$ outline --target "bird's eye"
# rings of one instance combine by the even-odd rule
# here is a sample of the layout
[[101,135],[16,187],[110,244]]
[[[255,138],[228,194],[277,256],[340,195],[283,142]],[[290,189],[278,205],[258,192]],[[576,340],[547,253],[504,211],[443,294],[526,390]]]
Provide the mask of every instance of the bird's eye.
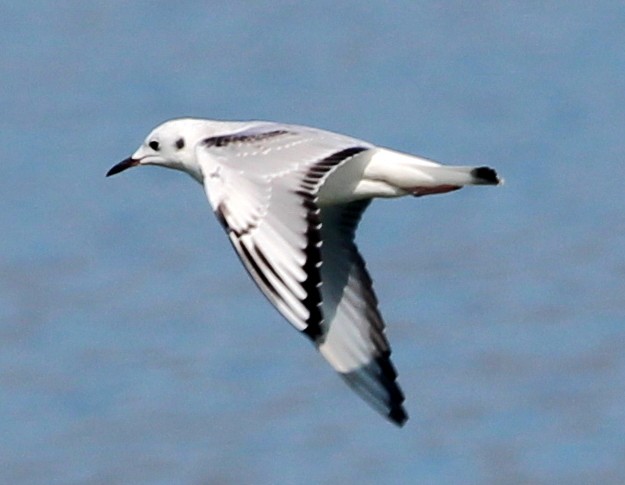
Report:
[[160,147],[160,145],[158,141],[152,140],[154,141],[150,141],[148,145],[149,145],[149,147],[155,151],[158,151]]
[[185,146],[185,142],[183,138],[179,138],[175,143],[176,148],[180,150],[181,149]]

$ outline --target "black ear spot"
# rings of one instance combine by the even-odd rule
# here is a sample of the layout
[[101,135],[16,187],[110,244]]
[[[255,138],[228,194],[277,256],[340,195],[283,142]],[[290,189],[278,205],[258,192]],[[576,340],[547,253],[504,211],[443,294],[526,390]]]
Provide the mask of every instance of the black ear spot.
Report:
[[152,150],[157,151],[160,149],[160,145],[158,141],[153,140],[148,143],[148,145]]
[[181,149],[185,146],[185,142],[183,138],[179,138],[175,143],[176,148],[180,150]]

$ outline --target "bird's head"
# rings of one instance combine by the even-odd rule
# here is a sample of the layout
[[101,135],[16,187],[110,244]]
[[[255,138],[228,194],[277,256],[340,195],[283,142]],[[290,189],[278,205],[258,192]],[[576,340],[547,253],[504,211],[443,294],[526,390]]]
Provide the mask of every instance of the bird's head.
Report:
[[132,156],[122,161],[111,168],[106,175],[111,176],[132,167],[142,165],[155,165],[180,170],[188,173],[198,181],[202,182],[202,174],[196,155],[196,146],[206,135],[206,126],[204,120],[186,118],[167,121],[157,127],[148,135],[143,143]]

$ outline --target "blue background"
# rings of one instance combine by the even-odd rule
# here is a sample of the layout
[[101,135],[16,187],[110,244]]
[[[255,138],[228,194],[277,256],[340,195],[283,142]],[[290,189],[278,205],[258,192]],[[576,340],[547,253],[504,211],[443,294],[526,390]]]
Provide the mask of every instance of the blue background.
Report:
[[[625,7],[618,1],[490,2],[380,2],[296,1],[268,2],[6,2],[0,2],[0,480],[5,483],[623,483],[625,479],[625,217],[623,192],[625,137]],[[248,279],[213,216],[201,188],[185,175],[147,167],[105,180],[105,170],[132,153],[154,126],[167,119],[187,115],[220,119],[266,119],[318,126],[451,164],[494,166],[508,180],[503,188],[472,188],[444,196],[375,202],[365,216],[357,239],[373,274],[411,419],[402,430],[388,424],[351,393],[305,340],[280,318]]]

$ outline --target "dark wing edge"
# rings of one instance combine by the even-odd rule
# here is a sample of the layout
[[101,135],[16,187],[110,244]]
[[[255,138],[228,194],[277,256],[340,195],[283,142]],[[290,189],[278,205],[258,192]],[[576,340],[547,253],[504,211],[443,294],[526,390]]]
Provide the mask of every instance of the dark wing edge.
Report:
[[392,422],[401,428],[409,418],[403,405],[405,398],[403,393],[397,382],[397,373],[390,359],[390,351],[374,359],[368,364],[355,371],[339,374],[349,386],[358,394],[373,408]]

